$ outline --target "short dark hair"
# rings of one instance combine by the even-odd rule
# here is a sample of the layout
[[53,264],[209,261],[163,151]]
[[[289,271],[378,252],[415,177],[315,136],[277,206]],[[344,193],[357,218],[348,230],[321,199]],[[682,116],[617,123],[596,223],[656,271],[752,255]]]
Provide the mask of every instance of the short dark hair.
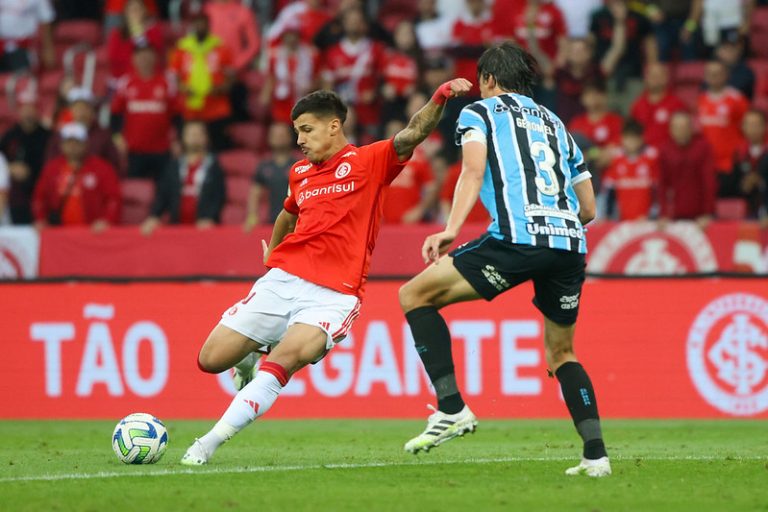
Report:
[[486,79],[493,77],[500,88],[506,91],[515,92],[528,96],[532,95],[532,88],[539,81],[540,75],[538,63],[532,55],[517,45],[511,42],[503,42],[487,49],[479,59],[477,67],[477,75],[479,79]]
[[334,92],[326,90],[318,90],[303,97],[296,103],[291,112],[291,118],[294,122],[301,114],[309,113],[319,117],[335,117],[341,120],[342,124],[346,121],[347,113],[347,107],[338,95]]
[[622,135],[634,135],[640,137],[642,137],[644,133],[644,127],[636,119],[630,118],[624,123],[622,131]]

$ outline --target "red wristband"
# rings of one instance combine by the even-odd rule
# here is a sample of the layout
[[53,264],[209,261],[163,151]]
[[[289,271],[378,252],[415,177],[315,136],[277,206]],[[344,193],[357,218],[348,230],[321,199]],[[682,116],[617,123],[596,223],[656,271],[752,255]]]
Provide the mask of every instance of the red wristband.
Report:
[[451,93],[451,81],[444,83],[437,88],[432,97],[431,100],[435,103],[439,105],[444,105],[450,97]]

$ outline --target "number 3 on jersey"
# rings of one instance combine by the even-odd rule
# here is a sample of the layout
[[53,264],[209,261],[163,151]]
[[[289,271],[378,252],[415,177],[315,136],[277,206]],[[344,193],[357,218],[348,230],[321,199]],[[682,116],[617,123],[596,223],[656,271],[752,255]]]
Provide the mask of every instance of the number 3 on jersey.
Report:
[[[531,153],[537,164],[537,175],[534,181],[539,191],[544,194],[552,196],[556,195],[560,192],[560,188],[554,168],[556,161],[556,156],[553,150],[546,144],[539,141],[531,143]],[[544,173],[545,178],[540,173]]]

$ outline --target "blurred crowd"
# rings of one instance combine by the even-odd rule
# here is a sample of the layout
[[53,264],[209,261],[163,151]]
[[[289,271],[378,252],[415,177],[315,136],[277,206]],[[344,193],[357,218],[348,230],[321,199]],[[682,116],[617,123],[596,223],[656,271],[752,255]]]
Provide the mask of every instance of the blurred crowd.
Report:
[[[320,87],[336,90],[351,107],[344,132],[355,145],[394,135],[427,100],[438,85],[454,76],[476,81],[474,64],[487,46],[512,39],[536,56],[543,76],[534,98],[560,115],[587,156],[597,187],[602,219],[696,220],[703,227],[712,219],[759,219],[768,226],[768,146],[766,142],[766,111],[768,107],[768,8],[756,0],[235,0],[0,0],[0,224],[87,225],[98,231],[111,225],[135,224],[147,235],[163,224],[191,224],[203,229],[220,224],[240,224],[246,229],[272,222],[283,205],[291,165],[298,160],[290,117],[291,106],[301,96]],[[385,223],[444,222],[461,168],[452,130],[460,108],[477,99],[477,88],[472,96],[449,102],[442,124],[416,153],[389,190],[384,207]],[[487,222],[487,215],[478,203],[469,222]]]

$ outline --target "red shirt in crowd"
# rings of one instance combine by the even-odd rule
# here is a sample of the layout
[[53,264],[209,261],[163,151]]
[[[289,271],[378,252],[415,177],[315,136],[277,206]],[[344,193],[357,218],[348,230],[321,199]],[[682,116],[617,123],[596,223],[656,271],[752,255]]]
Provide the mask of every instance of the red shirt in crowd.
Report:
[[379,122],[379,106],[376,93],[380,78],[379,70],[383,68],[385,61],[385,48],[381,43],[366,39],[362,39],[355,43],[344,39],[327,50],[323,56],[324,66],[323,74],[326,80],[333,84],[334,88],[341,96],[355,107],[358,115],[358,123],[362,125],[373,125]]
[[269,255],[266,266],[279,268],[313,283],[344,293],[362,297],[373,250],[380,225],[384,197],[382,192],[400,172],[405,164],[399,161],[391,139],[359,147],[348,145],[326,161],[316,165],[304,160],[297,162],[289,172],[290,192],[284,203],[285,210],[299,217],[296,226]]
[[[540,48],[550,59],[555,59],[558,52],[558,40],[567,35],[567,28],[563,14],[554,2],[539,3],[538,11],[535,19],[534,34]],[[528,29],[526,18],[526,9],[522,8],[504,16],[505,24],[510,24],[513,36],[520,45],[527,48],[528,40]],[[498,35],[509,35],[509,29],[504,30],[502,26],[502,32]]]
[[717,171],[721,173],[731,173],[734,153],[743,141],[741,130],[741,121],[749,106],[748,100],[738,91],[732,87],[728,87],[718,95],[703,91],[698,100],[698,118],[702,132],[713,148]]
[[147,80],[135,73],[123,77],[119,82],[111,107],[113,114],[122,115],[124,120],[122,132],[130,153],[153,154],[164,153],[170,150],[172,118],[177,99],[174,90],[164,74],[157,74]]
[[391,183],[390,187],[386,192],[383,211],[385,223],[398,224],[403,222],[403,215],[420,203],[424,192],[424,187],[434,182],[433,174],[429,164],[426,160],[416,160],[412,159],[405,166],[400,173]]
[[588,139],[589,141],[598,146],[615,145],[620,144],[623,125],[623,118],[618,114],[611,112],[607,112],[598,119],[591,119],[587,113],[575,117],[571,121],[568,127],[570,132],[579,133]]
[[187,165],[185,174],[182,178],[181,198],[179,212],[179,224],[195,224],[197,220],[198,199],[201,187],[202,177],[201,170],[203,159]]
[[453,25],[452,32],[452,39],[454,46],[461,47],[477,48],[478,52],[466,52],[468,55],[457,55],[454,61],[454,69],[453,76],[467,79],[474,84],[468,95],[479,96],[479,89],[477,83],[477,59],[485,48],[492,43],[494,36],[493,21],[489,13],[477,19],[471,19],[468,15],[457,18]]
[[419,76],[418,66],[414,58],[402,52],[390,48],[386,53],[386,57],[382,73],[384,82],[393,88],[397,96],[403,97],[409,95],[413,90],[418,82]]
[[291,51],[286,47],[281,45],[270,48],[268,55],[268,75],[274,79],[274,86],[272,92],[271,111],[272,121],[291,123],[291,110],[298,99],[308,93],[312,88],[316,72],[319,66],[319,56],[314,47],[302,43],[295,52]]
[[[118,15],[123,13],[127,0],[106,0],[104,9],[106,14]],[[158,9],[155,0],[144,0],[143,2],[149,13],[154,16],[158,16]]]
[[659,150],[659,200],[661,216],[673,219],[694,219],[703,215],[712,215],[715,210],[715,202],[717,190],[717,181],[712,148],[703,136],[697,135],[686,146],[680,146],[671,140],[666,143]]
[[611,163],[604,173],[602,182],[605,187],[615,190],[619,214],[619,220],[634,220],[648,217],[652,205],[654,189],[658,181],[658,167],[657,150],[647,147],[640,155],[630,156],[622,152]]
[[[126,36],[121,28],[115,28],[110,32],[107,42],[107,47],[109,66],[109,71],[111,79],[118,79],[133,70],[132,57],[134,49],[134,39]],[[165,51],[164,46],[164,39],[162,31],[159,25],[152,24],[147,27],[144,37],[147,41],[157,53],[157,65],[159,71],[163,67]]]
[[686,105],[682,100],[671,92],[667,92],[660,100],[655,103],[651,102],[647,92],[643,92],[637,99],[632,106],[630,115],[644,127],[644,139],[647,144],[658,148],[669,140],[669,124],[672,114],[678,111],[686,110]]
[[90,224],[97,220],[106,220],[112,224],[118,223],[120,214],[120,191],[118,178],[115,170],[109,163],[96,156],[87,156],[79,169],[74,169],[62,155],[49,161],[44,167],[35,187],[32,202],[33,215],[36,221],[48,221],[50,213],[60,213],[62,225],[79,225]]
[[[440,191],[440,200],[452,204],[456,185],[460,176],[462,168],[461,162],[457,162],[449,168],[447,175]],[[473,207],[466,219],[465,223],[487,223],[490,221],[488,213],[480,200],[478,200]]]

